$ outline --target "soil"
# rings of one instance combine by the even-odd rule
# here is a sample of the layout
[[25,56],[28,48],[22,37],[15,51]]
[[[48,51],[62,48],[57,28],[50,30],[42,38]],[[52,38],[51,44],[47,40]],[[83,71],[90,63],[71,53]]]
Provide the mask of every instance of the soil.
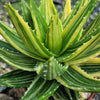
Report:
[[3,90],[1,94],[0,92],[0,100],[20,100],[23,95],[24,95],[25,91],[25,89],[23,88],[7,88]]

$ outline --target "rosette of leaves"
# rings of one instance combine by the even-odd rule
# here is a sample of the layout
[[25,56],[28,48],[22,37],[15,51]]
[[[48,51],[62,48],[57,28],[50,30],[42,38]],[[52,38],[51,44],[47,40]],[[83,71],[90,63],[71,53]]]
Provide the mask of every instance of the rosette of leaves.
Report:
[[0,21],[0,34],[4,37],[6,41],[0,41],[0,58],[11,66],[15,67],[17,69],[4,75],[0,76],[0,86],[15,87],[27,87],[28,89],[24,96],[23,95],[22,100],[45,100],[51,96],[55,100],[74,100],[79,98],[79,93],[75,91],[99,92],[100,92],[100,80],[93,78],[100,75],[100,58],[96,57],[100,54],[100,12],[98,15],[86,29],[84,29],[84,26],[98,0],[79,0],[73,9],[71,10],[70,0],[66,0],[61,18],[59,18],[59,14],[56,10],[52,0],[41,0],[39,9],[34,2],[34,0],[30,0],[29,6],[24,0],[21,0],[22,18],[18,13],[10,4],[6,4],[6,8],[9,15],[14,26],[14,28],[12,28]]

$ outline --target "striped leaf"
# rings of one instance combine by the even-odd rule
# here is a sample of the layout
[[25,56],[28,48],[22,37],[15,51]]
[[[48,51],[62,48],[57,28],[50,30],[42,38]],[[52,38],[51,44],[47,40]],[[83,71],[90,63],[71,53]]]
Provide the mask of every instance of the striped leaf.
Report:
[[99,49],[100,51],[100,47],[97,48],[91,51],[91,49],[95,47],[100,40],[100,34],[95,35],[97,36],[92,37],[89,41],[85,43],[81,46],[74,52],[67,53],[57,59],[58,61],[63,62],[61,61],[71,63],[76,63],[85,62],[85,60],[87,60],[91,58],[92,57],[94,57],[100,54]]
[[73,100],[79,100],[80,98],[79,91],[75,91],[67,88],[65,87],[64,87],[66,92],[67,92],[70,99]]
[[16,11],[11,5],[6,4],[6,7],[9,15],[18,33],[21,38],[27,47],[35,54],[39,56],[41,56],[45,58],[47,58],[52,55],[54,55],[50,53],[39,40],[36,36],[36,35],[26,23]]
[[74,91],[63,86],[60,86],[57,90],[53,95],[54,100],[79,100],[79,92],[75,91]]
[[46,45],[49,50],[54,53],[57,54],[60,52],[62,45],[62,36],[61,38],[62,27],[61,23],[59,19],[59,15],[58,14],[54,16],[53,15],[51,19],[50,24],[47,35],[46,40]]
[[83,29],[81,29],[79,33],[76,37],[72,44],[71,44],[69,48],[73,47],[71,46],[77,46],[75,45],[79,42],[82,35],[82,33]]
[[[40,57],[32,52],[26,47],[22,41],[17,35],[16,31],[11,28],[5,24],[4,25],[1,21],[0,23],[0,33],[12,46],[22,53],[30,57],[40,60],[44,61],[43,58]],[[2,29],[1,30],[1,28],[2,28]]]
[[26,0],[21,0],[21,6],[22,14],[24,21],[28,22],[28,24],[33,30],[34,28],[33,23],[31,15],[30,9],[28,5],[25,1]]
[[[94,57],[98,56],[100,54],[100,46],[98,48],[94,49],[93,50],[86,52],[83,54],[82,55],[80,54],[80,55],[78,55],[79,57],[76,56],[76,57],[73,57],[72,59],[71,56],[73,56],[75,52],[70,52],[70,53],[67,53],[62,56],[61,57],[57,58],[58,61],[60,61],[60,62],[66,62],[67,64],[84,64],[87,61],[94,58]],[[91,48],[92,49],[92,48]],[[70,59],[71,58],[71,59]]]
[[100,92],[100,80],[95,79],[90,76],[78,67],[74,65],[73,65],[71,66],[70,66],[66,72],[61,76],[57,78],[58,83],[59,82],[66,87],[67,87],[74,90],[81,91],[86,91],[91,92],[89,91],[94,92]]
[[0,28],[6,32],[10,32],[16,36],[18,36],[18,35],[15,29],[8,26],[9,25],[4,24],[4,22],[0,21]]
[[36,34],[40,41],[44,43],[46,37],[46,33],[48,28],[48,26],[45,20],[41,14],[39,10],[33,0],[30,0],[30,8],[33,22],[35,28]]
[[98,28],[100,28],[100,12],[97,16],[86,29],[83,31],[81,39],[84,39],[85,38],[94,31]]
[[[61,85],[53,95],[54,100],[70,100],[67,93],[66,92],[62,86]],[[72,100],[72,99],[71,98],[71,100]]]
[[41,15],[43,16],[47,23],[49,26],[49,24],[51,17],[57,14],[57,12],[54,5],[52,0],[41,0],[40,9]]
[[8,43],[6,41],[0,40],[0,49],[5,49],[5,50],[9,49],[10,51],[19,52],[14,48]]
[[94,31],[90,33],[92,34],[89,34],[84,38],[80,40],[76,43],[71,45],[69,48],[69,49],[73,49],[74,47],[74,49],[80,46],[84,43],[90,40],[91,38],[91,37],[95,36],[95,35],[100,33],[100,28],[98,28]]
[[[87,0],[78,0],[76,5],[74,7],[71,12],[66,18],[66,19],[62,21],[63,27],[64,28],[65,28],[73,17],[73,16],[77,14],[77,13],[80,9],[82,7],[87,3]],[[68,5],[64,6],[66,7]],[[66,1],[65,5],[66,3],[67,3]],[[68,1],[69,0],[67,0],[67,1]],[[65,9],[66,11],[66,8]]]
[[72,19],[68,24],[62,33],[63,42],[64,44],[63,45],[63,49],[61,53],[62,54],[65,50],[66,52],[66,48],[67,50],[71,44],[72,44],[76,37],[79,33],[83,27],[86,22],[87,19],[89,18],[90,14],[92,11],[94,7],[96,2],[98,1],[96,0],[90,0],[84,7],[83,5],[83,9],[82,7],[78,12]]
[[89,76],[98,77],[100,76],[100,65],[80,65],[79,67],[83,70],[89,74],[91,75]]
[[17,51],[7,43],[2,41],[0,41],[0,59],[1,59],[10,65],[17,68],[18,69],[26,70],[29,71],[33,71],[34,69],[34,65],[35,65],[37,61],[36,60],[25,55]]
[[[92,59],[100,54],[100,47],[97,48],[92,50],[87,52],[82,55],[80,55],[77,59],[77,57],[71,61],[68,62],[69,64],[80,63],[87,61],[90,59]],[[92,49],[92,47],[90,48]],[[99,42],[100,42],[100,41],[99,40]]]
[[65,1],[64,5],[65,3],[62,15],[61,20],[63,22],[71,12],[71,1],[69,0],[65,0]]
[[95,58],[91,59],[85,62],[80,64],[79,67],[83,70],[87,72],[89,74],[94,77],[99,77],[100,75],[100,58]]
[[54,57],[51,57],[49,60],[44,63],[41,62],[37,64],[36,69],[37,67],[37,73],[43,78],[47,80],[51,80],[54,79],[59,76],[63,74],[67,68],[69,66],[64,66],[59,63],[58,62]]
[[27,87],[31,84],[33,79],[35,78],[36,74],[35,72],[31,72],[19,70],[16,70],[12,71],[1,76],[0,77],[0,86],[4,87],[2,86],[6,87],[4,86],[9,87]]
[[59,85],[55,80],[51,81],[47,81],[39,77],[36,77],[34,81],[33,81],[31,85],[28,89],[29,90],[25,93],[24,98],[23,96],[21,100],[45,100],[50,96],[58,89]]
[[81,65],[100,65],[100,58],[96,58],[98,57],[94,58],[93,58],[85,62],[81,63]]
[[[93,48],[91,49],[93,50],[99,48],[100,48],[100,42],[98,42],[96,46]],[[99,53],[99,55],[100,55],[100,54]]]

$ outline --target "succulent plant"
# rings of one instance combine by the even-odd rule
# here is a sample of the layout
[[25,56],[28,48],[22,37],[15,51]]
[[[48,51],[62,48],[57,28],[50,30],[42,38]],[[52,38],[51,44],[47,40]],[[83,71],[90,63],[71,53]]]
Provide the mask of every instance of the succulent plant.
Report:
[[100,58],[97,57],[100,53],[100,12],[97,16],[88,27],[84,30],[84,26],[98,0],[79,0],[73,9],[71,10],[70,0],[66,0],[65,3],[61,18],[59,18],[59,14],[56,10],[52,0],[41,0],[39,9],[34,2],[34,0],[30,0],[29,6],[24,0],[21,0],[22,16],[20,16],[16,10],[9,4],[6,4],[6,8],[9,15],[14,26],[14,28],[12,28],[0,21],[0,34],[4,37],[6,41],[0,40],[0,59],[12,66],[16,68],[16,70],[10,72],[4,75],[0,76],[0,86],[15,87],[27,87],[28,89],[24,96],[23,95],[22,100],[45,100],[50,97],[54,100],[77,100],[79,97],[79,91],[96,92],[100,92],[100,80],[94,78],[100,76]]

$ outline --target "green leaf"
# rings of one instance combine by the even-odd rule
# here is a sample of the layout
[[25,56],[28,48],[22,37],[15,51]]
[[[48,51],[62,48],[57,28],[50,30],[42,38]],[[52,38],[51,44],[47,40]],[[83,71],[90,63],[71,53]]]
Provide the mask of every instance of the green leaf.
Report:
[[100,28],[97,28],[97,29],[89,34],[84,38],[80,40],[76,43],[75,44],[70,46],[69,49],[71,49],[76,48],[80,46],[84,43],[90,40],[91,38],[92,37],[100,33]]
[[[71,64],[77,63],[75,64],[80,63],[90,60],[88,59],[91,59],[99,55],[100,53],[100,47],[92,50],[90,50],[94,47],[91,47],[89,51],[84,53],[85,54],[80,55],[77,59],[77,57],[71,61],[67,62]],[[99,42],[100,42],[100,41],[99,40]]]
[[21,0],[21,7],[23,18],[27,23],[28,21],[29,26],[33,29],[34,29],[33,23],[31,15],[30,9],[28,5],[25,1],[26,0]]
[[28,89],[29,90],[25,93],[24,98],[23,96],[21,100],[45,100],[50,96],[58,89],[59,85],[60,84],[55,81],[56,80],[51,81],[47,81],[39,77],[36,77],[34,81],[33,81],[31,85]]
[[49,50],[55,54],[58,54],[60,52],[62,45],[62,36],[61,38],[62,27],[61,23],[59,19],[59,15],[58,14],[54,16],[52,16],[50,23],[50,24],[47,35],[46,40],[46,45]]
[[100,29],[100,12],[97,16],[86,29],[83,31],[81,39],[84,39],[85,38],[94,31],[98,29],[99,27]]
[[0,29],[5,30],[5,32],[10,32],[16,36],[18,37],[18,35],[15,29],[10,27],[11,26],[9,26],[5,24],[3,23],[5,22],[0,21]]
[[65,87],[64,88],[70,99],[71,100],[79,100],[80,98],[79,92],[77,91],[72,90]]
[[83,70],[89,74],[91,75],[89,76],[98,77],[100,76],[100,65],[80,65],[79,67]]
[[19,70],[16,70],[12,71],[1,76],[0,77],[0,86],[13,87],[27,87],[31,84],[33,79],[35,78],[36,74],[35,72],[31,72]]
[[70,66],[66,72],[64,74],[57,78],[58,83],[59,82],[66,87],[67,87],[74,90],[80,91],[95,92],[100,92],[100,80],[96,79],[93,78],[86,73],[78,67],[75,65],[71,65],[73,66]]
[[35,54],[44,58],[49,58],[49,56],[54,55],[48,51],[46,47],[45,49],[45,47],[39,40],[36,36],[36,35],[31,29],[28,25],[21,17],[12,6],[7,4],[6,7],[9,15],[18,33],[21,38],[27,47]]
[[31,14],[33,22],[35,28],[36,34],[40,41],[44,43],[45,40],[48,27],[48,26],[45,20],[41,14],[39,10],[33,0],[30,0],[30,6]]
[[91,37],[92,36],[93,36],[99,33],[100,31],[100,24],[99,26],[100,20],[100,12],[97,16],[92,22],[82,33],[82,35],[80,41],[78,41],[75,45],[71,45],[69,48],[71,49],[77,47],[81,45],[85,42],[89,40]]
[[39,8],[41,0],[34,0],[35,3]]
[[[53,95],[54,100],[70,100],[67,93],[66,92],[63,87],[64,86],[60,86],[57,90]],[[71,100],[72,100],[72,99],[71,98]]]
[[71,44],[72,44],[76,37],[80,32],[83,28],[83,27],[90,15],[90,14],[92,11],[97,1],[98,0],[90,0],[86,5],[82,7],[72,19],[68,24],[62,33],[63,43],[63,48],[61,54],[68,49]]
[[64,5],[65,3],[62,15],[61,20],[63,22],[71,12],[71,1],[69,0],[65,0],[65,1]]
[[100,75],[100,58],[95,58],[91,59],[85,62],[80,64],[79,67],[83,70],[87,72],[89,74],[94,77],[99,77]]
[[63,86],[60,86],[57,90],[53,95],[54,100],[79,100],[79,92],[75,91],[74,91]]
[[37,71],[38,74],[43,78],[47,80],[51,80],[54,79],[59,76],[63,74],[67,68],[69,66],[63,66],[62,64],[58,63],[58,61],[53,57],[52,56],[49,60],[44,63],[41,62],[36,65]]
[[1,59],[10,65],[19,69],[30,71],[34,71],[34,65],[38,62],[36,60],[25,55],[17,51],[7,43],[2,41],[0,41],[0,59]]
[[72,52],[64,54],[56,60],[58,60],[58,61],[62,62],[66,62],[70,64],[77,63],[79,63],[84,62],[92,57],[95,57],[100,54],[100,50],[99,52],[100,48],[100,47],[97,48],[93,50],[91,49],[94,48],[100,40],[100,34],[99,33],[93,37],[91,37],[91,39],[87,42],[83,44],[83,45],[78,48],[77,49],[75,52]]
[[80,96],[79,91],[75,91],[67,88],[66,87],[65,90],[67,89],[67,91],[70,90],[71,95],[70,100],[72,96],[73,98],[73,100],[79,100],[80,98]]
[[81,39],[83,29],[81,29],[79,33],[76,37],[72,44],[70,45],[69,49],[73,46],[75,46],[76,48],[76,46],[80,40],[80,37]]
[[97,57],[95,58],[90,59],[87,61],[79,64],[82,65],[100,65],[100,58]]
[[[73,17],[73,16],[77,14],[77,12],[81,9],[81,7],[83,7],[87,3],[87,0],[78,0],[76,5],[74,6],[74,8],[72,9],[71,13],[66,17],[66,19],[62,21],[62,24],[63,24],[63,28],[65,28]],[[66,10],[66,7],[67,5],[66,4],[67,2],[65,3],[65,9],[64,10]],[[68,0],[67,0],[68,1]]]
[[51,17],[57,14],[57,12],[54,5],[52,0],[41,0],[40,9],[41,15],[43,16],[47,23],[49,26],[49,24]]
[[[0,33],[12,46],[22,53],[28,56],[39,60],[44,61],[44,59],[35,54],[28,49],[17,35],[16,31],[11,28],[7,25],[2,23],[1,21],[0,23]],[[0,43],[0,45],[1,45],[1,44]]]
[[18,50],[17,50],[8,43],[6,41],[0,40],[0,49],[7,49],[5,50],[9,49],[10,51],[19,52]]

